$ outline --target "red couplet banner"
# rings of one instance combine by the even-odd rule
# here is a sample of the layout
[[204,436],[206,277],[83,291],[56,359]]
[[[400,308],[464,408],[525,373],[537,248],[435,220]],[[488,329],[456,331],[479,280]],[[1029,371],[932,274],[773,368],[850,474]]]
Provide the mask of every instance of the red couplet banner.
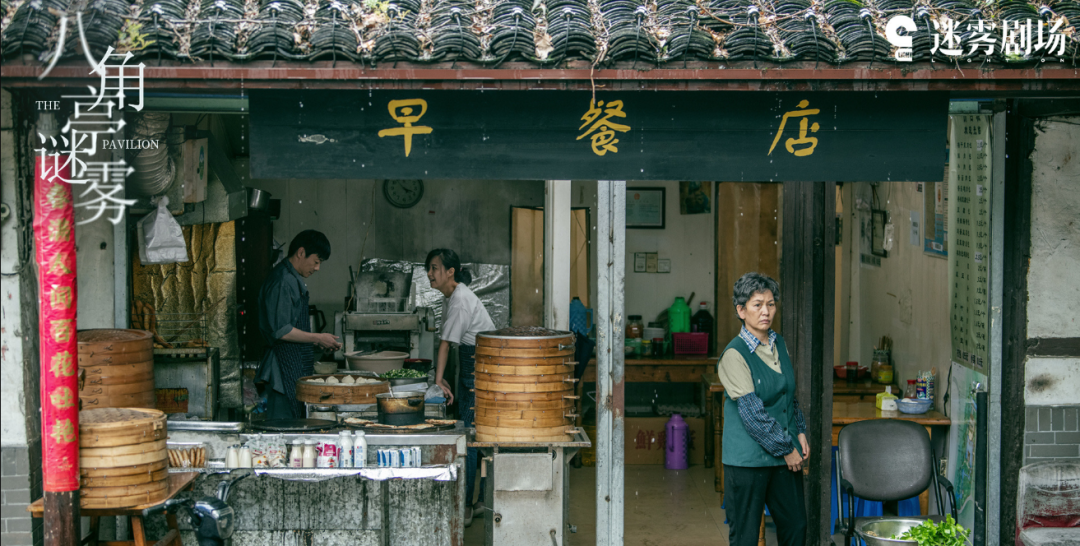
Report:
[[34,196],[34,218],[33,225],[39,281],[39,319],[44,492],[71,492],[79,488],[79,446],[77,356],[78,352],[76,319],[77,301],[75,231],[72,192],[68,180],[70,176],[70,161],[67,156],[49,155],[43,157],[39,155],[36,162]]

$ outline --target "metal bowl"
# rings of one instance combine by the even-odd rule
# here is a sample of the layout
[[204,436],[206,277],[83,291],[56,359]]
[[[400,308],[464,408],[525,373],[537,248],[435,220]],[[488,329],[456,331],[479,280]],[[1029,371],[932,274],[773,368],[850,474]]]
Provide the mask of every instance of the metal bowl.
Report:
[[922,524],[923,520],[895,518],[882,518],[873,520],[863,523],[856,528],[856,533],[866,542],[867,546],[886,546],[917,545],[917,541],[893,539],[891,537],[900,535],[906,531]]

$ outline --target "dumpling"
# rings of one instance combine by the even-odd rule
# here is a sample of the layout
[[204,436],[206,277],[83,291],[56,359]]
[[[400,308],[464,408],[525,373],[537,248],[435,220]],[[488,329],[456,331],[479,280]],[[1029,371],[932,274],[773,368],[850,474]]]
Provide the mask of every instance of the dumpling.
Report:
[[311,378],[313,379],[309,379],[308,382],[313,383],[324,383],[324,382],[323,378]]
[[325,382],[328,384],[337,384],[341,382],[334,376],[330,376],[328,377],[327,377]]
[[345,375],[341,381],[342,384],[346,384],[350,385],[355,384],[355,381],[353,377],[349,375]]

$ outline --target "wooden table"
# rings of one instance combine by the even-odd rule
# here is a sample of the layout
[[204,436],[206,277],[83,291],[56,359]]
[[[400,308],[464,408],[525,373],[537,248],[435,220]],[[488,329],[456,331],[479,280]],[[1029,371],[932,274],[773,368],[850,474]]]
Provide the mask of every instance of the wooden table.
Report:
[[[90,517],[90,534],[79,543],[94,546],[147,546],[142,517],[143,510],[159,505],[176,496],[179,492],[189,489],[194,481],[201,474],[197,472],[184,472],[182,473],[170,473],[168,477],[169,492],[167,497],[158,503],[148,504],[124,508],[102,508],[98,509],[88,508],[80,509],[80,516]],[[121,541],[99,542],[98,537],[99,517],[126,516],[131,518],[134,541]],[[175,514],[166,514],[169,532],[161,539],[152,544],[155,546],[182,546]],[[40,518],[43,514],[43,499],[38,499],[27,508],[33,517]]]
[[714,487],[717,492],[723,492],[722,436],[723,424],[723,399],[722,395],[724,388],[715,370],[711,370],[701,375],[701,380],[705,393],[706,416],[705,421],[705,467],[715,467]]
[[834,377],[833,392],[833,398],[834,402],[861,402],[866,401],[875,402],[877,393],[884,392],[886,387],[892,386],[892,392],[899,397],[902,393],[898,389],[897,385],[887,385],[875,383],[868,378],[853,383],[849,383],[845,380],[840,378]]
[[[910,421],[923,425],[933,438],[935,428],[945,427],[951,424],[950,418],[934,409],[922,414],[907,414],[897,411],[883,411],[876,408],[875,401],[870,401],[854,403],[838,402],[834,400],[833,409],[832,446],[837,446],[840,430],[846,425],[861,421],[881,419],[890,419]],[[927,513],[929,502],[929,489],[919,495],[920,508],[923,514]]]
[[[718,357],[702,355],[679,355],[653,358],[645,358],[625,359],[624,364],[624,377],[626,382],[680,382],[697,383],[701,381],[702,374],[711,370],[714,375]],[[596,359],[589,361],[582,382],[592,382],[596,380]]]

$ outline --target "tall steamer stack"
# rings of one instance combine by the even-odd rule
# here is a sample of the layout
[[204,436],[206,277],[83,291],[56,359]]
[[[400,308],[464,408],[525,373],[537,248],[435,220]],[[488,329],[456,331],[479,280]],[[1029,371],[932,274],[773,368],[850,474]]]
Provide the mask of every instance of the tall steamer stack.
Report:
[[82,410],[116,407],[155,408],[153,335],[149,332],[141,330],[107,329],[92,329],[78,331],[78,365],[84,377],[79,394]]
[[476,440],[490,442],[550,442],[570,441],[575,403],[574,390],[574,337],[572,333],[531,327],[511,328],[478,334],[476,347],[475,420]]

